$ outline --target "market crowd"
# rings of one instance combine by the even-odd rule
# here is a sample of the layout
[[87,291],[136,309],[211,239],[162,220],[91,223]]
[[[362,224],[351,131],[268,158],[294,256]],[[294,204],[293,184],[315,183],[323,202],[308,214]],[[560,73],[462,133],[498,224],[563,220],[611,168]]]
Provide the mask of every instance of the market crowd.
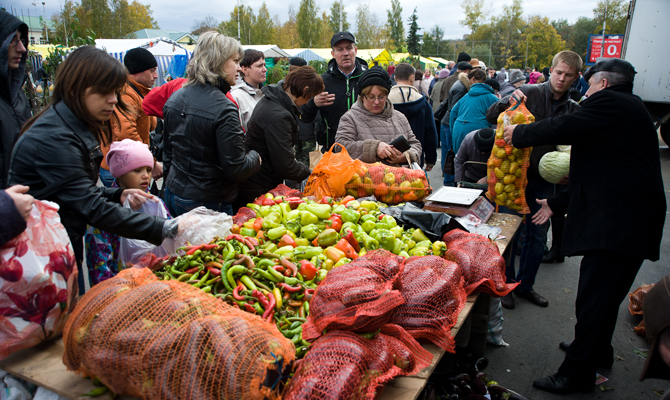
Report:
[[[59,68],[50,105],[33,115],[22,86],[26,83],[28,25],[0,10],[0,208],[0,247],[24,230],[35,198],[57,202],[80,269],[86,257],[91,285],[117,274],[118,238],[141,239],[157,245],[183,228],[173,218],[200,206],[228,214],[285,181],[298,185],[310,176],[309,153],[343,145],[352,158],[396,166],[416,164],[429,172],[437,163],[444,173],[444,186],[487,184],[486,164],[495,140],[496,119],[502,111],[522,100],[537,122],[505,129],[504,140],[518,148],[532,147],[525,197],[530,210],[523,234],[516,238],[521,248],[517,271],[513,257],[506,269],[508,282],[521,282],[517,289],[502,300],[503,307],[514,308],[514,295],[546,308],[548,301],[532,289],[541,262],[561,262],[564,256],[583,255],[576,305],[575,340],[561,344],[567,356],[555,375],[536,380],[535,387],[558,394],[592,390],[596,367],[613,365],[612,341],[618,310],[644,259],[658,260],[666,209],[655,128],[640,99],[632,94],[635,67],[619,58],[600,62],[582,74],[583,62],[578,53],[560,51],[544,70],[497,70],[464,52],[442,69],[421,71],[407,63],[372,68],[357,55],[356,38],[349,32],[336,33],[331,40],[332,59],[321,76],[301,58],[291,58],[287,77],[277,84],[265,84],[267,70],[263,52],[243,49],[238,41],[215,32],[201,34],[187,68],[187,76],[154,88],[157,63],[150,51],[140,48],[128,51],[122,64],[103,51],[86,45],[71,52]],[[541,156],[556,149],[556,145],[572,145],[570,171],[560,186],[548,183],[537,171]],[[635,204],[644,197],[648,217],[631,223],[619,219],[620,204]],[[667,314],[654,331],[665,364],[670,364]],[[161,202],[166,211],[159,216],[133,211],[147,201]],[[635,191],[620,191],[619,181],[639,183]],[[554,239],[551,250],[545,250],[549,225]],[[162,132],[162,141],[152,144],[152,132]],[[403,152],[391,143],[400,140],[408,145]],[[164,187],[151,186],[163,177]],[[80,289],[86,287],[80,272]]]

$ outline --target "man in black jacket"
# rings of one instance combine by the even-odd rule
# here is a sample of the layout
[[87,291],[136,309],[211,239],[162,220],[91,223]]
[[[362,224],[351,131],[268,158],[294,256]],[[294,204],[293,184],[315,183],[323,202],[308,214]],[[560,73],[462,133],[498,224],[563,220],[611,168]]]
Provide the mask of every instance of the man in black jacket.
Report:
[[[569,98],[569,90],[574,80],[578,79],[582,63],[581,56],[571,51],[562,51],[555,56],[552,63],[552,73],[549,81],[541,84],[523,85],[509,96],[503,98],[488,108],[486,115],[487,121],[492,124],[496,124],[500,113],[504,111],[517,100],[525,99],[525,106],[534,115],[536,122],[574,112],[580,106]],[[547,234],[548,225],[538,226],[531,224],[526,224],[525,236],[518,271],[515,276],[514,251],[506,272],[508,282],[521,281],[514,293],[541,307],[548,307],[548,301],[542,296],[533,290],[536,275],[543,257]],[[534,146],[530,156],[530,163],[527,174],[528,182],[525,190],[527,203],[530,209],[530,215],[534,215],[541,207],[535,202],[535,198],[546,198],[554,194],[554,186],[541,177],[539,171],[539,162],[546,153],[556,150],[555,145]],[[512,292],[502,299],[502,306],[506,308],[514,308],[514,302]]]
[[[595,373],[598,366],[611,367],[613,362],[612,338],[620,305],[630,288],[644,259],[658,261],[666,211],[666,201],[660,167],[657,135],[651,118],[640,98],[632,94],[635,71],[631,63],[618,59],[611,59],[595,64],[585,75],[590,87],[581,109],[565,116],[547,119],[533,124],[507,127],[504,131],[505,141],[519,148],[541,145],[572,144],[568,189],[547,200],[537,200],[543,207],[531,220],[536,224],[545,223],[552,213],[567,213],[562,249],[564,255],[583,255],[577,291],[575,336],[572,343],[561,342],[560,348],[566,351],[565,360],[556,374],[534,381],[534,387],[559,394],[593,390]],[[644,201],[644,218],[621,218],[621,204],[639,204]],[[635,190],[623,189],[619,182],[637,182]]]
[[354,89],[359,77],[367,68],[367,63],[362,59],[356,57],[357,49],[354,36],[348,32],[339,32],[332,37],[331,42],[333,60],[329,62],[327,72],[321,75],[325,85],[325,91],[311,100],[301,108],[302,121],[307,123],[312,122],[320,110],[325,130],[317,133],[318,143],[324,146],[322,152],[327,151],[334,143],[340,118],[355,104],[357,98]]
[[26,77],[25,70],[27,56],[28,36],[28,26],[19,19],[4,11],[0,11],[0,142],[0,190],[7,187],[7,178],[12,149],[18,138],[21,127],[31,116],[29,104],[22,87]]

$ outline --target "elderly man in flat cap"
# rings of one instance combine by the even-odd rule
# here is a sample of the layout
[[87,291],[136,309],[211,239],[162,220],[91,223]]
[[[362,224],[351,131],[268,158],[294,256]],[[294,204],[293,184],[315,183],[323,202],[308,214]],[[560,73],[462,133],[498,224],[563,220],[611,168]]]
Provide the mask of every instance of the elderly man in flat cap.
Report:
[[[598,367],[610,368],[613,363],[613,348],[611,344],[620,305],[626,296],[644,260],[658,261],[666,211],[666,202],[660,166],[658,139],[654,124],[641,99],[632,93],[635,70],[631,64],[621,59],[611,59],[594,64],[584,75],[590,87],[580,109],[572,113],[531,124],[505,127],[504,140],[518,148],[549,144],[572,145],[568,188],[547,200],[536,200],[543,208],[531,218],[533,223],[542,224],[554,213],[567,213],[562,248],[564,256],[582,255],[576,305],[575,337],[571,343],[562,342],[559,347],[567,352],[565,358],[557,373],[533,382],[537,389],[562,394],[593,391],[595,374]],[[644,205],[644,218],[622,218],[622,205]],[[621,186],[621,182],[637,182],[634,191]]]

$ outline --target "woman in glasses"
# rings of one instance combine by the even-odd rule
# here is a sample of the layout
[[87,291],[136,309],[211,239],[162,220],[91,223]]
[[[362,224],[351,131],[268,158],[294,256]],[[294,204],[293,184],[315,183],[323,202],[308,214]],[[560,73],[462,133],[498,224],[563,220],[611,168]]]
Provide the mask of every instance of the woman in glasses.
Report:
[[412,162],[418,162],[422,151],[421,144],[413,132],[407,119],[401,112],[394,110],[393,105],[388,99],[391,83],[388,73],[379,67],[374,67],[365,71],[361,76],[356,87],[358,99],[351,109],[343,115],[340,121],[336,136],[336,142],[344,146],[352,158],[368,163],[373,163],[379,161],[391,165],[408,165],[407,156],[389,143],[403,135],[411,147],[406,152]]

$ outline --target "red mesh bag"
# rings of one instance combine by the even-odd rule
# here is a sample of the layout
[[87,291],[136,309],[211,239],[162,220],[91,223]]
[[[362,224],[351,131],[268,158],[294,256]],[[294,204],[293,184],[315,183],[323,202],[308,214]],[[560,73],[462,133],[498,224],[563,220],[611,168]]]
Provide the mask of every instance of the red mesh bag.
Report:
[[63,361],[69,370],[95,376],[116,394],[140,397],[144,399],[271,399],[280,397],[278,379],[289,372],[295,356],[295,348],[273,325],[265,322],[259,317],[236,309],[190,285],[176,281],[159,281],[150,270],[132,268],[123,271],[116,277],[98,284],[82,297],[79,304],[66,324],[63,337],[65,350]]
[[465,283],[465,290],[468,295],[474,292],[484,292],[492,296],[499,297],[505,296],[515,288],[520,283],[506,284],[505,272],[506,268],[504,259],[500,254],[497,245],[487,238],[477,234],[468,233],[461,230],[453,230],[443,235],[443,240],[447,245],[448,249],[444,256],[446,260],[453,261],[461,267]]
[[[277,187],[269,191],[268,193],[273,195],[274,198],[279,196],[286,197],[301,197],[304,195],[299,190],[293,189],[283,184],[279,184]],[[261,205],[265,197],[266,196],[262,195],[255,199],[253,203],[256,204]]]
[[534,122],[535,118],[522,102],[511,106],[498,116],[495,140],[487,166],[488,187],[487,197],[498,205],[507,207],[518,211],[522,214],[528,214],[530,211],[525,199],[525,190],[527,183],[527,172],[530,162],[530,155],[533,147],[518,149],[506,143],[503,137],[503,129],[507,126],[519,124],[526,124]]
[[256,211],[246,207],[242,207],[238,210],[237,214],[232,217],[233,221],[233,224],[240,226],[246,222],[257,217]]
[[310,314],[303,326],[303,337],[307,340],[316,339],[325,330],[343,330],[359,332],[374,332],[387,322],[393,309],[404,301],[399,291],[393,289],[394,282],[404,266],[404,258],[383,250],[376,250],[352,262],[333,269],[328,274],[325,280],[319,285],[310,302]]
[[400,326],[415,338],[420,338],[429,340],[447,351],[454,352],[454,340],[451,334],[451,330],[455,324],[458,316],[466,302],[467,296],[463,287],[464,281],[460,268],[455,263],[436,256],[427,256],[423,257],[410,257],[407,261],[404,269],[396,282],[396,286],[402,293],[405,303],[395,309],[389,322]]
[[655,285],[651,284],[648,285],[642,285],[632,292],[628,294],[630,303],[628,308],[632,316],[633,315],[643,315],[643,306],[644,298],[650,289]]
[[294,376],[285,391],[285,400],[310,399],[318,400],[327,399],[374,399],[385,383],[397,376],[415,374],[429,365],[432,360],[432,355],[424,349],[406,332],[400,327],[388,324],[383,326],[373,339],[365,339],[354,333],[343,331],[330,331],[314,343],[304,359],[300,361]]
[[345,185],[347,195],[351,195],[356,198],[374,195],[376,199],[387,204],[396,204],[408,201],[421,201],[432,192],[424,171],[398,167],[392,167],[378,162],[373,164],[361,163],[357,167],[356,171]]

